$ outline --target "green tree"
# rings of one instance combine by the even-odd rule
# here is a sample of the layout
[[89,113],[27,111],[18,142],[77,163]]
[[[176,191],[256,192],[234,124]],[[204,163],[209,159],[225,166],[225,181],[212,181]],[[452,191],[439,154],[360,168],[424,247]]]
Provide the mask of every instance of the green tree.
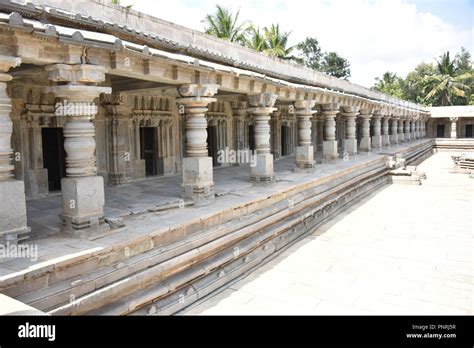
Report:
[[272,24],[270,28],[266,27],[264,29],[264,34],[266,42],[266,45],[263,51],[266,54],[273,57],[276,57],[287,60],[299,60],[291,54],[295,47],[296,46],[292,46],[288,47],[288,40],[291,32],[284,32],[280,30],[279,24]]
[[323,54],[321,48],[317,39],[315,38],[308,37],[297,45],[297,49],[301,52],[301,58],[305,66],[312,69],[317,70],[321,70],[321,61]]
[[381,78],[375,77],[376,83],[372,88],[374,90],[388,94],[394,96],[398,98],[404,98],[404,92],[402,86],[403,80],[394,73],[389,72],[385,72]]
[[470,87],[464,82],[472,77],[471,71],[460,74],[456,73],[458,72],[455,59],[451,60],[449,51],[442,54],[437,62],[436,70],[436,74],[427,76],[422,81],[426,87],[424,100],[427,101],[434,97],[435,105],[447,106],[457,104],[468,104]]
[[469,51],[468,51],[463,47],[461,47],[461,52],[457,53],[455,58],[455,62],[457,70],[459,73],[472,72],[473,69],[472,64],[471,55]]
[[350,69],[350,65],[349,61],[344,58],[340,56],[335,52],[328,52],[325,53],[321,62],[321,70],[332,76],[345,79],[347,80],[351,75]]
[[403,99],[414,102],[419,103],[424,103],[432,106],[435,102],[434,98],[428,99],[424,99],[426,86],[425,77],[427,76],[431,76],[436,74],[436,70],[432,64],[422,62],[415,69],[408,74],[405,80],[401,80],[403,91]]
[[250,30],[250,26],[246,23],[238,23],[240,10],[234,15],[232,11],[219,5],[216,5],[216,10],[215,14],[208,14],[203,21],[206,25],[205,32],[208,34],[237,43],[245,44],[247,36]]

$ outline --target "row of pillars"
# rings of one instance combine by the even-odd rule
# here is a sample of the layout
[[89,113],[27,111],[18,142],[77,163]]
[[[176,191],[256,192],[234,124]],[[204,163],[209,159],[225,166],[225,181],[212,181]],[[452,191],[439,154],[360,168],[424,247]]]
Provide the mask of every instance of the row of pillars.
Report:
[[[62,179],[61,186],[63,207],[61,218],[68,230],[77,230],[98,226],[104,217],[104,185],[102,177],[97,175],[95,131],[93,120],[97,112],[94,100],[102,93],[111,93],[111,88],[97,86],[106,79],[104,67],[84,64],[78,65],[56,64],[46,67],[50,80],[56,84],[47,90],[71,105],[81,105],[82,109],[78,111],[76,107],[64,108],[64,146],[66,153],[66,177]],[[197,205],[211,203],[214,199],[213,165],[207,149],[207,106],[214,101],[219,85],[211,84],[190,84],[179,87],[177,103],[184,105],[186,114],[185,131],[186,142],[182,182],[183,196],[193,200]],[[0,243],[7,241],[15,243],[20,235],[27,233],[24,182],[14,179],[11,144],[12,124],[9,115],[11,111],[11,102],[6,92],[6,83],[12,77],[4,72],[19,64],[18,58],[0,56],[0,118],[0,197],[8,197],[8,203],[4,198],[0,203]],[[274,181],[273,162],[270,146],[270,116],[275,111],[276,93],[261,93],[248,96],[249,106],[248,112],[253,116],[256,153],[256,165],[251,167],[250,180],[257,183],[268,183]],[[295,113],[298,119],[298,145],[296,153],[296,165],[301,168],[310,168],[314,166],[314,153],[311,141],[311,118],[317,111],[313,109],[316,101],[300,100],[295,102]],[[405,121],[405,134],[403,130],[403,120],[393,117],[392,122],[393,131],[389,140],[388,125],[389,117],[385,116],[381,131],[380,115],[375,114],[373,143],[376,147],[424,136],[424,123],[414,122]],[[359,110],[355,108],[345,108],[343,114],[347,121],[345,149],[350,155],[358,152],[355,134],[355,119],[358,114],[363,119],[360,149],[368,152],[371,146],[370,131],[371,110]],[[324,104],[322,114],[325,121],[325,138],[323,144],[323,154],[326,159],[338,158],[335,117],[339,112],[339,104]]]

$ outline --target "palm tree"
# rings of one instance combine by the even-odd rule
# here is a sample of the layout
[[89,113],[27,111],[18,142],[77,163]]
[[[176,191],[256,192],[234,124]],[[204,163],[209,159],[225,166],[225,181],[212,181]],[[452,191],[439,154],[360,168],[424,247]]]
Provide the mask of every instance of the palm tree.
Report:
[[397,81],[397,77],[396,73],[386,72],[382,75],[382,80],[378,77],[375,78],[376,82],[375,87],[374,85],[373,89],[379,91],[384,91],[387,87],[388,86],[393,84]]
[[466,92],[470,91],[470,87],[463,82],[472,77],[472,72],[468,72],[458,75],[455,60],[451,60],[449,52],[445,52],[437,62],[437,69],[436,74],[427,76],[423,80],[423,82],[429,90],[424,99],[426,101],[433,97],[438,101],[439,105],[444,106],[453,105],[452,98],[457,97],[462,99],[466,99]]
[[226,39],[232,42],[243,44],[245,43],[247,34],[249,33],[250,27],[248,24],[244,23],[238,24],[240,10],[234,15],[230,9],[226,9],[219,5],[215,5],[217,9],[215,14],[211,15],[208,14],[202,22],[208,24],[204,31],[219,38]]
[[259,27],[255,28],[253,25],[250,29],[250,37],[248,38],[247,39],[245,44],[247,47],[259,52],[261,52],[267,49],[268,47],[265,36],[260,32],[260,28]]
[[291,32],[281,32],[280,29],[279,24],[272,24],[270,28],[264,27],[264,33],[267,44],[265,49],[263,51],[268,55],[273,57],[277,57],[282,59],[293,60],[297,60],[299,59],[290,54],[296,46],[287,47],[288,43],[288,39]]

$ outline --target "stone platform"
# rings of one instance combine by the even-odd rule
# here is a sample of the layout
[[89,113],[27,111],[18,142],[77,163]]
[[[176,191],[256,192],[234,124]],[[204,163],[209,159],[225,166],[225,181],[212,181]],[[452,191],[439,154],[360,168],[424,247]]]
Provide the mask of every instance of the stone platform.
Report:
[[[428,175],[422,186],[388,185],[362,200],[284,251],[257,270],[226,286],[224,290],[182,311],[182,315],[420,315],[474,315],[473,217],[474,193],[474,182],[466,174],[450,173],[451,153],[441,152],[424,161],[418,168]],[[396,213],[388,207],[396,207]]]
[[358,155],[346,161],[341,159],[331,163],[321,164],[303,173],[294,171],[294,157],[275,161],[276,182],[272,185],[254,186],[248,181],[250,169],[246,166],[221,168],[214,171],[216,204],[196,208],[188,202],[180,202],[180,176],[174,176],[150,179],[118,187],[106,188],[106,217],[123,218],[124,227],[107,229],[87,237],[62,233],[48,236],[59,231],[60,196],[52,196],[28,201],[28,216],[33,235],[38,239],[27,241],[38,246],[37,259],[3,259],[0,263],[0,291],[34,307],[51,314],[171,314],[183,308],[260,263],[263,259],[300,237],[355,200],[386,184],[387,156],[402,155],[413,163],[431,154],[432,140],[424,140],[384,150],[384,154],[371,153]]

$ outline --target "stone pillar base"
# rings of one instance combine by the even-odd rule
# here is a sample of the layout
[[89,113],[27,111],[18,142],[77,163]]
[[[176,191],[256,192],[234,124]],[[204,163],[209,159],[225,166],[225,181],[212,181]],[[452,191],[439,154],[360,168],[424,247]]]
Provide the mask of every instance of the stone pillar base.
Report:
[[361,140],[359,148],[360,151],[368,152],[371,151],[371,138],[369,137],[362,137]]
[[30,229],[27,225],[25,193],[23,181],[17,180],[0,181],[0,245],[8,243],[11,245],[15,245],[20,240],[27,239]]
[[327,161],[338,159],[338,145],[336,140],[332,140],[328,141],[324,141],[323,144],[323,159]]
[[214,192],[213,171],[213,166],[212,157],[185,157],[183,160],[183,179],[182,188],[183,198],[192,198],[195,205],[206,205],[214,202],[215,198]]
[[256,183],[271,183],[274,181],[273,160],[273,154],[257,154],[256,165],[257,166],[251,167],[250,181]]
[[298,146],[296,149],[296,163],[297,167],[302,169],[307,168],[313,168],[315,163],[314,158],[314,150],[312,145],[308,145],[304,146]]
[[390,139],[389,135],[385,134],[387,135],[382,135],[382,146],[384,146],[385,147],[390,145]]
[[63,211],[61,218],[68,231],[72,231],[91,228],[97,228],[104,218],[104,206],[105,202],[104,193],[104,182],[102,176],[91,176],[89,177],[80,177],[76,178],[66,177],[61,180],[61,186],[63,206]]
[[378,135],[379,136],[372,136],[371,143],[373,144],[371,144],[373,148],[378,148],[382,147],[382,136]]
[[398,143],[402,143],[405,142],[405,138],[404,134],[398,134]]
[[397,145],[398,143],[398,134],[391,134],[390,137],[390,143],[394,145]]
[[350,156],[356,155],[357,153],[357,139],[345,139],[344,142],[344,152],[346,153]]
[[405,134],[405,142],[410,142],[412,141],[412,137],[411,134]]

